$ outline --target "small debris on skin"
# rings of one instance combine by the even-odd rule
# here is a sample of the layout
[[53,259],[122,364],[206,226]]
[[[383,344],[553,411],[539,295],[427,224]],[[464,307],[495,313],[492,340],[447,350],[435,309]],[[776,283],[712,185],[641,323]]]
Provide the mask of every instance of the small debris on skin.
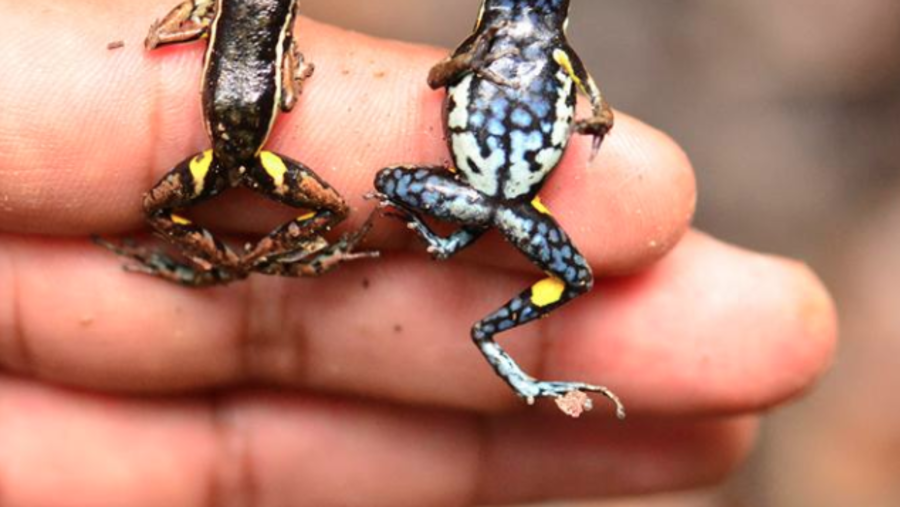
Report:
[[579,391],[572,391],[563,396],[555,398],[555,402],[561,411],[573,418],[578,418],[585,412],[592,410],[593,403],[589,396],[583,392]]
[[108,43],[107,45],[107,49],[110,50],[115,50],[121,48],[125,46],[125,42],[121,40],[116,40],[118,41],[113,41]]

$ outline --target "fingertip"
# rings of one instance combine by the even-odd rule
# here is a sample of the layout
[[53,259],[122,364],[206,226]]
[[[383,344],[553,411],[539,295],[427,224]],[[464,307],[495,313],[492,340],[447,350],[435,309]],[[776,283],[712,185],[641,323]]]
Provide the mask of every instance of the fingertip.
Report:
[[824,283],[808,264],[798,261],[773,258],[783,272],[785,301],[783,305],[786,315],[790,316],[793,330],[791,338],[784,341],[777,358],[778,362],[772,368],[783,372],[781,391],[759,401],[759,410],[783,403],[804,394],[821,379],[832,366],[838,343],[839,325],[836,304]]
[[688,231],[696,209],[697,190],[693,168],[687,155],[673,139],[664,133],[626,114],[618,113],[616,126],[605,141],[598,157],[589,163],[590,140],[575,136],[563,163],[546,186],[545,200],[558,216],[597,271],[605,275],[623,275],[641,270],[666,255]]

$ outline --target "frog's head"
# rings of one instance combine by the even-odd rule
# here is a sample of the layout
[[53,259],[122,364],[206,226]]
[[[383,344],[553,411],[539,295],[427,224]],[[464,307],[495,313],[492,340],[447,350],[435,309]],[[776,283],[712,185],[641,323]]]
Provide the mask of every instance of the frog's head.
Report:
[[489,25],[497,22],[508,21],[516,21],[529,18],[554,27],[563,27],[568,16],[570,0],[482,0],[481,8],[478,25],[484,24]]

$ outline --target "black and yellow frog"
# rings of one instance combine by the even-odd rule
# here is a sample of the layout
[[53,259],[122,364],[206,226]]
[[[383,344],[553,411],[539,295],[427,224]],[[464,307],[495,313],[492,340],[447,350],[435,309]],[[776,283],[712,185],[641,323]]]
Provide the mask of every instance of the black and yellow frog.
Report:
[[[376,256],[373,252],[352,251],[370,228],[369,224],[331,244],[321,235],[346,218],[349,208],[338,192],[302,163],[263,149],[279,112],[293,109],[304,81],[314,70],[295,46],[292,32],[298,0],[185,0],[162,19],[153,24],[144,45],[149,49],[208,38],[202,82],[204,126],[213,148],[183,160],[146,194],[143,204],[149,223],[156,233],[178,248],[191,263],[179,262],[167,254],[128,243],[117,245],[98,238],[99,243],[138,263],[126,267],[190,286],[208,286],[242,279],[253,272],[291,276],[316,276],[345,261]],[[242,253],[236,252],[203,228],[177,212],[237,186],[245,186],[286,205],[310,211],[280,227]]]

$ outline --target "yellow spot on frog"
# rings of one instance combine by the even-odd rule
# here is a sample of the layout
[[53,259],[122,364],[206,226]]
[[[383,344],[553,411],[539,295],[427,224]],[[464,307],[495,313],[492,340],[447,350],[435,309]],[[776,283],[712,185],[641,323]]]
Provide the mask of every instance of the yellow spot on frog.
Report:
[[308,213],[303,215],[297,218],[296,221],[301,222],[307,221],[308,220],[313,218],[318,214],[315,212],[310,212]]
[[192,159],[189,165],[189,169],[194,181],[194,195],[200,195],[204,189],[206,175],[207,175],[211,166],[213,158],[213,154],[212,150],[207,150]]
[[532,303],[539,307],[545,307],[551,305],[560,301],[565,290],[565,283],[554,277],[549,277],[539,282],[532,287],[532,295],[531,297]]
[[184,226],[187,225],[191,225],[191,221],[181,216],[175,214],[171,214],[171,220],[176,224]]
[[269,151],[264,151],[260,153],[260,160],[263,168],[270,177],[271,177],[276,188],[282,188],[284,184],[285,175],[288,169],[281,157]]
[[584,85],[581,80],[576,74],[570,58],[567,52],[557,48],[553,53],[554,60],[560,65],[579,87],[583,89]]
[[546,215],[550,216],[551,214],[550,210],[544,205],[539,196],[536,196],[532,201],[532,206],[539,212]]

